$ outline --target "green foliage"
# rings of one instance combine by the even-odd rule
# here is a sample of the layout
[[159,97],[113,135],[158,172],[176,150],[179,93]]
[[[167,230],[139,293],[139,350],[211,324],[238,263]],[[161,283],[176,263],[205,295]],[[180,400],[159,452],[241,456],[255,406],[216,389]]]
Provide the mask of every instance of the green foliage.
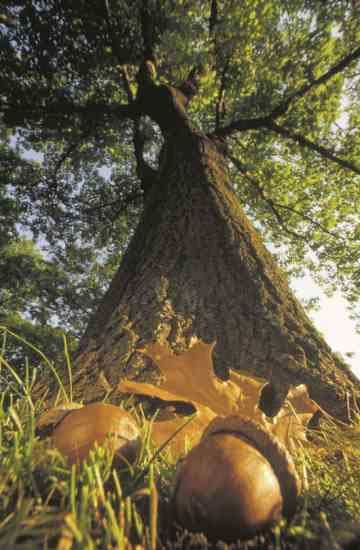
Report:
[[[46,350],[53,361],[63,352],[62,331],[66,331],[74,347],[76,338],[80,335],[90,315],[116,269],[137,218],[136,206],[132,208],[133,216],[129,221],[124,216],[119,217],[116,212],[117,205],[121,201],[122,191],[108,190],[103,200],[101,189],[104,180],[99,176],[87,178],[88,188],[83,187],[81,192],[86,198],[86,208],[82,218],[77,215],[78,200],[63,196],[66,205],[56,200],[49,191],[43,165],[37,160],[28,160],[18,144],[15,149],[4,143],[1,150],[0,175],[3,184],[0,188],[0,219],[4,232],[0,232],[0,323],[17,332]],[[7,351],[20,368],[24,368],[24,357],[21,346],[11,344]],[[100,209],[98,202],[109,200],[109,205]]]
[[[193,98],[189,110],[193,122],[202,132],[212,132],[236,120],[266,116],[304,86],[312,83],[360,44],[359,10],[351,0],[310,1],[306,0],[218,0],[216,18],[212,14],[210,1],[134,0],[96,0],[87,2],[9,0],[2,4],[0,27],[0,89],[1,135],[0,158],[0,209],[2,264],[9,277],[1,293],[6,294],[3,318],[17,316],[42,326],[56,319],[74,336],[82,332],[88,315],[108,284],[137,224],[143,200],[140,172],[134,152],[134,122],[116,114],[118,105],[126,104],[139,87],[135,76],[144,57],[156,57],[158,82],[179,85],[195,66],[201,66],[200,93]],[[355,318],[360,286],[359,175],[284,136],[263,128],[259,130],[239,131],[228,138],[228,148],[239,164],[229,162],[235,189],[245,209],[266,238],[278,251],[279,261],[290,274],[300,274],[307,268],[329,291],[340,288],[351,304]],[[327,81],[309,88],[307,93],[291,102],[278,121],[281,125],[360,167],[359,63],[356,59]],[[145,160],[156,169],[163,137],[154,123],[141,117]],[[29,246],[28,240],[34,239],[43,252],[42,261]],[[24,249],[15,260],[14,250]]]

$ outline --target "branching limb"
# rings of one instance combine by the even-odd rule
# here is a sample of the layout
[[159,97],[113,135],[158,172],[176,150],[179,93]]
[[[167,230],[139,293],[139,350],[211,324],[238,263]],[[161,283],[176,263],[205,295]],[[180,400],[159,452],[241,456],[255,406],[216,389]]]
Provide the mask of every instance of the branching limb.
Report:
[[268,126],[277,118],[285,114],[292,103],[296,100],[306,95],[309,91],[315,87],[325,83],[333,77],[341,72],[351,64],[351,63],[360,58],[360,46],[345,56],[334,65],[326,72],[318,78],[309,82],[293,93],[284,101],[282,102],[266,116],[250,119],[243,119],[235,120],[227,126],[216,130],[215,134],[219,137],[227,137],[238,131],[243,131],[253,129],[257,129]]
[[230,59],[229,57],[224,65],[223,69],[221,73],[219,90],[215,110],[215,124],[216,132],[220,127],[220,125],[224,116],[225,105],[224,104],[225,93],[227,81],[227,75],[230,63]]
[[70,158],[71,154],[76,151],[76,150],[85,136],[81,136],[76,140],[71,143],[70,144],[62,154],[56,163],[54,169],[54,174],[56,175],[61,168],[65,161],[69,158]]
[[221,45],[219,45],[216,30],[216,28],[219,22],[219,8],[217,0],[211,0],[211,5],[209,23],[209,35],[213,45],[214,55],[214,66],[218,75],[220,71],[219,86],[215,108],[215,130],[219,129],[224,116],[225,106],[225,94],[228,77],[228,72],[230,64],[231,52],[223,63],[218,62],[218,57],[222,58],[221,51]]
[[203,66],[197,66],[192,69],[189,74],[187,78],[178,88],[183,94],[185,98],[185,108],[189,104],[192,99],[196,96],[199,90],[199,79],[203,71]]
[[139,200],[143,198],[143,194],[139,191],[135,191],[122,198],[118,198],[112,201],[91,206],[84,208],[84,213],[90,215],[91,215],[103,209],[115,206],[117,206],[116,213],[116,217],[128,207],[136,204]]
[[154,63],[156,63],[156,59],[154,54],[153,31],[153,24],[152,19],[149,14],[148,5],[148,0],[142,0],[142,4],[140,16],[142,34],[144,49],[144,60],[150,60]]
[[317,144],[300,134],[277,124],[274,122],[270,121],[265,124],[265,127],[282,136],[297,143],[301,146],[309,149],[317,153],[326,159],[333,161],[343,168],[350,170],[360,176],[360,168],[350,161],[339,157],[329,149]]
[[[134,151],[136,160],[137,170],[137,174],[140,181],[143,192],[147,193],[150,188],[157,180],[157,171],[155,170],[146,163],[144,159],[144,146],[146,140],[144,134],[141,130],[140,121],[140,115],[134,120],[133,137]],[[128,100],[130,104],[134,103],[137,100],[132,92],[126,67],[121,67],[121,74],[124,81],[125,89],[127,94]]]
[[228,126],[218,128],[214,133],[208,137],[215,138],[225,138],[235,133],[235,132],[260,129],[264,128],[271,121],[267,115],[263,117],[251,118],[243,119],[239,119],[232,122]]
[[133,138],[135,155],[137,166],[137,175],[140,181],[143,192],[146,194],[149,190],[158,180],[158,172],[154,169],[145,161],[143,156],[144,152],[145,138],[140,126],[140,120],[136,120],[134,124],[134,140]]
[[49,188],[53,190],[53,191],[57,191],[58,184],[57,177],[59,172],[66,160],[70,158],[72,154],[76,151],[82,142],[89,135],[88,133],[80,136],[75,140],[71,142],[65,150],[61,155],[57,161],[51,173],[51,179],[49,182]]
[[211,5],[209,23],[209,35],[211,36],[213,33],[216,26],[218,22],[218,5],[217,0],[211,0]]
[[129,105],[109,104],[102,102],[90,102],[85,105],[78,105],[68,100],[60,100],[58,101],[52,101],[47,105],[43,105],[36,107],[32,105],[8,105],[0,106],[0,114],[2,114],[5,124],[12,126],[20,126],[29,123],[36,123],[40,122],[46,127],[52,128],[57,124],[61,123],[63,127],[66,126],[66,120],[68,120],[69,126],[73,127],[74,123],[73,116],[78,116],[84,120],[92,121],[101,118],[112,118],[117,120],[134,119],[138,114],[139,110],[137,104]]
[[299,212],[297,209],[290,206],[279,203],[273,201],[273,204],[278,208],[289,211],[309,222],[313,226],[317,228],[324,233],[336,240],[342,241],[345,245],[347,241],[342,236],[337,233],[330,231],[320,223],[309,216],[303,212]]
[[131,104],[134,102],[135,98],[131,88],[129,74],[128,76],[127,66],[123,65],[120,70],[120,74],[122,78],[124,85],[125,90],[129,104]]
[[[144,150],[145,139],[140,127],[141,107],[142,98],[146,95],[149,87],[153,87],[156,74],[154,53],[152,39],[152,24],[147,9],[147,0],[143,0],[143,2],[140,13],[140,19],[144,48],[144,59],[141,65],[137,76],[138,88],[137,96],[135,96],[131,88],[130,81],[126,66],[121,65],[120,73],[123,82],[129,105],[134,106],[140,111],[134,119],[133,136],[134,150],[137,168],[137,174],[140,181],[143,192],[147,192],[156,179],[157,173],[145,161],[143,156]],[[108,28],[114,50],[114,35],[110,8],[108,0],[104,0],[106,7]]]
[[298,239],[305,240],[306,236],[291,229],[289,229],[281,216],[277,210],[276,206],[271,198],[267,196],[263,188],[257,179],[250,175],[247,170],[245,166],[239,160],[228,153],[227,155],[228,157],[234,165],[251,184],[256,192],[265,203],[271,211],[275,217],[278,222],[287,234]]
[[67,146],[55,164],[53,171],[53,175],[56,180],[57,174],[63,165],[80,146],[86,139],[90,138],[93,132],[92,126],[90,124],[88,127],[84,128],[82,132],[73,139]]
[[228,152],[227,151],[227,156],[232,163],[251,184],[259,196],[266,204],[275,217],[277,221],[287,234],[297,239],[308,240],[308,235],[293,230],[288,227],[280,213],[279,209],[287,210],[310,223],[312,226],[317,228],[329,236],[339,241],[346,242],[340,235],[334,232],[330,231],[320,223],[312,218],[312,217],[303,212],[299,212],[296,208],[279,203],[268,196],[259,181],[254,177],[249,174],[246,168],[241,161],[240,161]]
[[291,103],[295,100],[304,97],[309,91],[315,87],[325,83],[333,77],[341,72],[346,68],[354,61],[360,58],[360,46],[348,54],[341,59],[327,71],[318,78],[316,78],[307,83],[296,91],[288,96],[288,98],[272,111],[270,115],[270,119],[274,119],[286,113]]

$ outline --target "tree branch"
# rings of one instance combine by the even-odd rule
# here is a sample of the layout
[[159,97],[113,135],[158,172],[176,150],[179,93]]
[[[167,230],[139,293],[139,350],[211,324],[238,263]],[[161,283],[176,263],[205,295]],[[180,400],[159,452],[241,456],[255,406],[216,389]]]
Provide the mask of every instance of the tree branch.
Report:
[[130,83],[130,79],[128,74],[126,66],[122,66],[120,70],[120,74],[124,83],[125,90],[128,100],[129,105],[133,103],[135,99],[134,95],[131,89]]
[[112,117],[118,120],[133,119],[139,114],[139,106],[136,104],[131,105],[107,104],[103,102],[89,103],[86,105],[77,105],[67,100],[60,100],[58,101],[53,101],[47,105],[36,107],[32,105],[18,105],[0,106],[0,112],[4,117],[4,122],[10,126],[22,125],[28,122],[41,122],[48,127],[53,127],[53,123],[57,121],[64,123],[64,118],[70,118],[69,123],[73,127],[74,121],[71,117],[75,115],[82,117],[89,120],[100,117]]
[[347,243],[346,239],[345,239],[338,234],[328,230],[320,223],[309,216],[303,212],[300,212],[294,208],[290,206],[279,203],[273,201],[273,204],[278,208],[289,211],[293,213],[307,221],[320,230],[324,233],[328,235],[337,240],[341,241],[345,244]]
[[59,199],[58,184],[58,174],[61,168],[64,163],[78,147],[82,141],[82,140],[86,138],[84,134],[73,141],[72,140],[65,150],[60,156],[55,164],[54,168],[51,171],[48,178],[48,193],[53,192]]
[[274,203],[272,199],[266,196],[265,192],[263,188],[256,178],[249,175],[247,171],[245,166],[237,159],[228,153],[227,154],[228,157],[234,165],[253,186],[257,193],[266,204],[271,211],[274,215],[279,224],[289,235],[297,239],[306,240],[307,236],[303,234],[297,232],[288,228],[281,216],[278,212]]
[[269,121],[269,116],[264,116],[264,117],[241,119],[236,120],[224,127],[218,128],[216,131],[209,135],[210,138],[225,138],[229,136],[238,131],[243,131],[260,129],[266,127]]
[[329,149],[315,143],[302,135],[284,127],[279,125],[269,120],[264,126],[270,130],[286,138],[296,142],[301,146],[309,149],[317,153],[323,157],[336,163],[343,168],[350,170],[360,176],[360,168],[350,161],[348,161],[339,157]]
[[274,119],[281,115],[285,114],[292,102],[306,95],[311,89],[324,83],[331,79],[334,76],[340,73],[354,61],[360,58],[360,47],[345,56],[341,59],[326,72],[319,77],[306,84],[293,93],[283,102],[278,105],[270,114],[270,118]]
[[320,223],[309,216],[305,213],[301,212],[290,206],[279,203],[267,196],[262,186],[256,178],[248,174],[245,166],[239,160],[229,153],[227,152],[228,157],[234,165],[252,185],[255,189],[257,193],[265,203],[266,203],[278,222],[285,231],[287,233],[293,237],[304,240],[308,240],[308,235],[306,234],[300,233],[288,228],[280,213],[278,212],[277,208],[290,211],[319,229],[324,233],[337,240],[346,243],[346,240],[336,233],[330,231]]
[[153,169],[144,159],[143,155],[145,142],[146,140],[142,131],[140,127],[140,120],[136,120],[134,124],[134,140],[133,138],[134,145],[135,155],[137,166],[137,174],[143,191],[145,195],[149,190],[158,180],[158,174],[157,170]]
[[209,35],[211,36],[213,33],[216,26],[218,22],[218,7],[217,0],[211,0],[210,16],[209,21]]
[[122,211],[133,203],[134,203],[138,200],[143,197],[143,194],[138,191],[134,191],[124,198],[122,199],[118,198],[112,201],[105,203],[98,204],[94,206],[89,206],[84,209],[85,214],[91,214],[104,208],[111,207],[115,205],[119,205],[120,209],[117,209],[117,216]]
[[[140,181],[143,192],[146,193],[157,180],[157,171],[147,164],[144,158],[144,147],[146,140],[144,134],[141,130],[140,123],[140,115],[134,119],[133,136],[134,151],[136,160],[136,169],[138,177]],[[128,98],[129,104],[133,104],[136,100],[132,92],[128,75],[125,67],[122,67],[121,74],[124,81],[125,88]]]
[[[147,0],[143,0],[142,6],[140,12],[140,21],[144,47],[144,58],[137,75],[138,88],[137,97],[135,97],[131,89],[129,77],[127,71],[126,66],[122,65],[120,71],[127,96],[129,105],[140,105],[141,101],[149,86],[153,87],[156,73],[151,21],[147,12],[148,4]],[[146,193],[157,178],[157,172],[146,163],[143,156],[145,139],[140,127],[140,113],[134,118],[133,137],[134,150],[136,161],[136,170],[143,192]],[[106,8],[108,28],[113,49],[116,53],[116,46],[114,36],[111,12],[108,0],[104,0]]]
[[71,142],[65,150],[60,156],[55,165],[53,171],[53,176],[56,181],[57,175],[58,173],[64,163],[76,150],[84,139],[89,136],[89,132],[88,132],[78,136],[75,140]]
[[225,64],[221,73],[220,81],[220,85],[216,104],[215,113],[215,124],[216,132],[220,127],[221,122],[224,115],[224,102],[225,90],[227,78],[227,73],[230,63],[230,58],[228,58]]
[[153,34],[152,21],[148,13],[148,0],[143,0],[141,9],[140,18],[144,49],[144,60],[150,60],[154,63],[156,63],[156,59],[154,53]]
[[219,88],[215,108],[215,129],[218,130],[224,116],[225,108],[225,101],[224,101],[227,82],[227,79],[232,53],[230,53],[222,64],[217,59],[220,53],[220,59],[222,56],[222,49],[221,44],[218,43],[216,28],[219,22],[219,8],[217,0],[210,0],[211,4],[209,22],[209,36],[211,41],[212,41],[214,53],[214,60],[213,64],[217,75],[220,73],[220,77]]
[[354,61],[360,58],[360,47],[345,56],[320,77],[306,84],[290,95],[286,100],[282,102],[266,116],[250,119],[243,119],[235,120],[227,126],[219,129],[214,132],[215,136],[220,137],[226,137],[238,131],[243,131],[251,129],[257,129],[268,126],[273,121],[280,116],[285,114],[292,102],[304,96],[313,88],[326,82],[334,76],[342,71]]
[[182,92],[186,99],[185,108],[189,104],[192,99],[196,96],[199,90],[199,79],[203,71],[203,66],[195,66],[190,72],[186,80],[180,84],[177,88]]

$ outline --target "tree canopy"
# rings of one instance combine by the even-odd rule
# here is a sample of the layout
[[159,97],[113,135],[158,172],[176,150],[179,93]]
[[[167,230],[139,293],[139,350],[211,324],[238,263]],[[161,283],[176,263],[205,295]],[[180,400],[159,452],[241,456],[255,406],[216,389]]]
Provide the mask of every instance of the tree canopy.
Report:
[[0,122],[1,126],[0,175],[1,320],[14,326],[27,321],[41,328],[52,322],[76,335],[82,331],[89,313],[109,281],[133,233],[153,171],[161,161],[162,133],[167,126],[153,104],[150,109],[141,96],[148,78],[167,92],[182,93],[194,126],[222,143],[238,198],[289,274],[300,275],[306,268],[329,289],[340,288],[353,307],[354,316],[360,295],[360,100],[360,10],[353,1],[263,0],[98,0],[73,2],[66,0],[15,0],[3,2],[0,14]]

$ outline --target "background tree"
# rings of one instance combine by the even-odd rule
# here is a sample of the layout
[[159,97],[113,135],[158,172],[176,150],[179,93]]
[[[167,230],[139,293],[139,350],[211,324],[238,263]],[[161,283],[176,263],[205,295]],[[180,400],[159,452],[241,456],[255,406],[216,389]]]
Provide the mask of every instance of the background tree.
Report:
[[[33,158],[36,154],[28,153],[18,145],[17,139],[8,132],[4,132],[1,150],[0,176],[2,181],[0,207],[1,232],[0,241],[0,324],[19,334],[41,350],[46,349],[47,357],[58,364],[62,359],[64,350],[63,333],[67,336],[69,347],[74,350],[78,339],[85,327],[88,317],[103,293],[119,260],[119,251],[122,241],[119,237],[116,246],[110,246],[104,251],[93,245],[90,238],[76,243],[74,238],[52,239],[52,231],[47,231],[48,215],[42,208],[37,213],[35,203],[32,192],[46,176],[42,163]],[[18,340],[6,338],[6,354],[12,365],[16,365],[22,371],[27,361],[34,365],[41,363],[41,356]],[[75,229],[69,211],[60,224]],[[3,384],[9,383],[4,372]],[[55,215],[54,223],[60,219]]]
[[[359,14],[351,1],[308,2],[288,1],[139,1],[46,2],[6,1],[1,18],[2,46],[1,108],[4,126],[11,128],[19,147],[42,154],[42,164],[17,157],[16,168],[7,172],[5,196],[27,210],[21,221],[38,238],[45,239],[53,262],[68,273],[78,264],[80,280],[85,281],[94,260],[107,276],[133,236],[120,269],[81,341],[75,390],[94,399],[115,385],[120,375],[138,375],[143,362],[134,350],[148,340],[168,338],[175,351],[188,347],[193,336],[217,340],[215,368],[224,377],[228,368],[244,368],[269,378],[284,392],[289,383],[307,382],[314,396],[333,413],[345,415],[344,396],[354,391],[355,378],[330,351],[290,293],[284,279],[241,210],[235,195],[262,234],[278,252],[278,258],[290,274],[308,268],[326,284],[342,289],[353,304],[358,299],[359,255],[359,124]],[[2,154],[8,154],[8,136]]]

